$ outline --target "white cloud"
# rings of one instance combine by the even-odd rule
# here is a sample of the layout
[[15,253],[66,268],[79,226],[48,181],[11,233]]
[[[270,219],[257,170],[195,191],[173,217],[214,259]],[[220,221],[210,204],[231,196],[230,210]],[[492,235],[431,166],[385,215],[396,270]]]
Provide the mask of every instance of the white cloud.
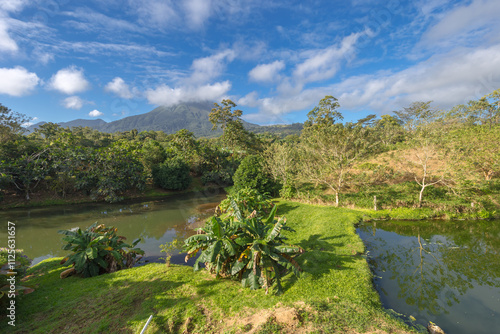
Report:
[[75,96],[71,96],[66,98],[62,101],[62,105],[66,108],[69,109],[73,109],[77,110],[81,109],[85,101],[80,98],[81,97]]
[[172,0],[129,0],[129,4],[134,12],[138,14],[139,20],[143,25],[150,26],[154,28],[162,28],[176,24],[179,19],[178,13],[177,13]]
[[259,82],[271,82],[279,80],[280,76],[279,77],[279,72],[285,68],[285,63],[282,61],[274,61],[273,63],[267,64],[263,64],[259,65],[254,68],[249,72],[249,76],[251,80]]
[[55,75],[53,75],[49,83],[49,87],[62,93],[69,95],[85,91],[85,90],[89,89],[90,85],[88,81],[85,78],[82,69],[79,69],[74,66],[69,67],[64,69],[59,70]]
[[11,52],[15,52],[19,50],[17,43],[9,36],[8,32],[8,28],[7,23],[0,19],[0,52],[2,51]]
[[22,9],[28,2],[27,0],[4,0],[0,1],[0,10],[7,12],[16,12]]
[[218,82],[213,84],[209,84],[197,86],[187,86],[172,88],[167,85],[162,85],[154,89],[150,89],[146,91],[146,96],[150,104],[168,106],[180,103],[212,101],[219,101],[230,89],[232,84],[228,81]]
[[127,99],[131,99],[134,95],[130,90],[129,86],[127,85],[123,79],[119,77],[115,77],[112,81],[107,84],[105,88],[106,91],[111,92],[122,98]]
[[453,48],[459,45],[491,45],[492,41],[500,41],[498,33],[500,26],[500,21],[497,16],[500,12],[500,1],[496,0],[474,0],[460,6],[456,6],[444,13],[437,14],[438,21],[424,32],[420,41],[417,45],[420,48],[435,52],[437,47],[442,48]]
[[192,74],[186,81],[193,84],[201,84],[206,83],[216,78],[222,74],[225,68],[227,62],[231,62],[235,58],[236,54],[233,50],[228,49],[217,53],[211,56],[200,58],[194,60],[191,66]]
[[282,122],[290,112],[306,110],[316,105],[320,99],[327,95],[332,95],[338,98],[342,109],[351,111],[370,110],[378,114],[389,113],[407,106],[416,101],[434,101],[434,106],[438,108],[447,109],[459,104],[465,103],[472,99],[478,99],[500,87],[500,44],[488,48],[476,49],[456,50],[443,55],[437,55],[400,71],[394,72],[382,71],[374,74],[349,77],[339,83],[294,91],[280,91],[277,96],[261,98],[254,92],[238,100],[239,105],[259,108],[259,113],[247,115],[245,120],[261,122]]
[[29,72],[23,67],[18,66],[14,68],[0,68],[0,94],[5,94],[13,96],[23,96],[28,94],[32,92],[39,83],[40,79],[35,73]]
[[351,58],[352,54],[355,50],[355,44],[358,39],[364,32],[360,33],[354,33],[344,38],[340,44],[341,45],[333,45],[324,49],[316,50],[312,50],[304,52],[305,60],[296,66],[293,74],[296,80],[301,83],[306,83],[324,80],[331,78],[337,73],[343,60],[347,60]]
[[197,28],[202,27],[205,22],[211,16],[212,0],[186,0],[184,3],[184,7],[186,14],[188,20],[192,28]]
[[97,110],[94,110],[90,112],[89,113],[88,115],[92,117],[98,117],[103,115],[103,113]]
[[389,112],[407,106],[412,102],[432,100],[441,108],[450,108],[455,105],[467,102],[472,99],[477,99],[490,92],[500,87],[500,44],[489,48],[451,52],[445,55],[435,56],[399,72],[360,76],[350,78],[339,84],[330,87],[343,107],[356,109],[363,108],[370,108],[378,112]]

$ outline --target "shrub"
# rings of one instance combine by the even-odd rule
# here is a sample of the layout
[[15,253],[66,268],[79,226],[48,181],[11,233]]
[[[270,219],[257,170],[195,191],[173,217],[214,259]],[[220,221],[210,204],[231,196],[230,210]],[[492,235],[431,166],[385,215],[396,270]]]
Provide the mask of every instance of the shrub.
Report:
[[189,187],[191,183],[191,178],[189,173],[190,169],[189,165],[183,161],[179,159],[174,158],[166,161],[164,163],[154,166],[152,172],[153,180],[156,185],[164,189],[171,190],[183,190]]
[[277,294],[282,294],[281,277],[291,269],[297,277],[301,270],[294,257],[304,252],[301,247],[283,244],[286,238],[281,235],[282,230],[294,231],[286,225],[286,218],[275,219],[277,205],[273,208],[268,218],[264,220],[255,214],[245,218],[243,217],[240,210],[233,201],[233,214],[223,219],[213,216],[206,224],[204,228],[200,229],[203,234],[199,234],[192,236],[185,241],[184,250],[188,252],[187,259],[201,253],[194,265],[194,270],[200,270],[199,263],[204,262],[208,270],[216,274],[216,277],[224,276],[233,278],[241,281],[243,286],[253,289],[265,288],[267,293],[269,288],[275,286]]
[[62,248],[65,250],[71,250],[73,253],[62,260],[60,264],[67,265],[74,264],[74,269],[79,276],[86,277],[96,276],[103,273],[111,273],[125,268],[129,268],[137,261],[136,256],[145,254],[140,248],[133,248],[141,241],[137,238],[131,245],[124,243],[125,237],[116,235],[117,229],[113,227],[106,228],[104,224],[97,225],[97,221],[83,232],[79,227],[76,231],[70,230],[61,230],[57,232],[66,236],[62,240],[68,243]]
[[262,159],[258,156],[252,155],[244,158],[235,173],[233,179],[235,188],[238,189],[247,188],[251,188],[255,189],[261,193],[269,193],[273,195],[277,194],[279,186],[273,179],[271,175],[265,171]]

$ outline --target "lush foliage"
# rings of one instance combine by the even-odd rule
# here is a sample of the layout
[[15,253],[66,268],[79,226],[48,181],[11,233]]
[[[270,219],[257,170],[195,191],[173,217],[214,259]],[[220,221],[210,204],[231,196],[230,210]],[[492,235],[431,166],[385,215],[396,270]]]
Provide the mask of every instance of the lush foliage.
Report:
[[281,230],[294,231],[286,225],[286,218],[275,219],[277,206],[274,206],[268,217],[264,220],[255,212],[247,217],[242,216],[240,210],[233,200],[232,205],[233,214],[226,218],[212,217],[201,230],[202,234],[198,234],[187,239],[184,248],[188,253],[187,258],[194,256],[199,252],[201,253],[195,263],[194,270],[199,270],[199,262],[205,263],[206,267],[217,276],[231,277],[241,281],[243,286],[253,289],[263,288],[267,290],[274,285],[278,294],[282,293],[281,277],[291,269],[297,277],[301,270],[294,257],[304,251],[301,247],[285,244],[286,238],[281,235]]
[[266,193],[262,194],[255,189],[249,188],[242,188],[227,195],[227,198],[220,203],[216,210],[219,214],[224,213],[235,214],[234,207],[236,207],[240,209],[242,215],[247,216],[251,214],[255,210],[258,216],[262,216],[270,213],[274,205],[271,201],[270,195]]
[[117,235],[117,229],[113,227],[106,227],[102,224],[99,226],[97,222],[83,231],[79,228],[76,230],[60,230],[59,233],[65,235],[62,240],[68,243],[62,249],[74,252],[62,260],[60,263],[66,266],[73,264],[76,272],[83,277],[92,277],[104,273],[110,273],[122,269],[129,268],[138,260],[137,255],[141,255],[145,253],[140,249],[135,247],[141,240],[137,239],[130,244],[124,243],[125,237]]
[[277,194],[278,186],[274,179],[267,171],[264,164],[264,160],[262,157],[255,155],[250,155],[243,159],[233,177],[235,189],[249,188],[256,189],[259,193],[264,194],[264,193]]
[[178,159],[172,159],[164,162],[164,163],[154,166],[152,172],[153,180],[155,184],[164,189],[173,190],[183,190],[189,187],[191,181],[189,165],[182,160]]

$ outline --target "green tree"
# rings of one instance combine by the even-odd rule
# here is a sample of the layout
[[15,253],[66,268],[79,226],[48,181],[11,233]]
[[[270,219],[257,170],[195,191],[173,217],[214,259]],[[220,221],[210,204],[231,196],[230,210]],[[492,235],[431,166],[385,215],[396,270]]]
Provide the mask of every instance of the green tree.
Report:
[[286,198],[292,197],[295,192],[297,179],[299,154],[296,145],[289,142],[276,142],[271,145],[269,145],[264,154],[266,161],[266,165],[269,172],[277,183],[281,184],[280,196]]
[[340,106],[332,96],[327,96],[320,102],[320,106],[315,108],[308,114],[309,118],[301,136],[301,159],[300,170],[303,177],[311,182],[325,185],[335,192],[336,205],[339,206],[339,195],[349,181],[349,175],[356,161],[367,155],[374,146],[378,144],[371,130],[359,124],[348,123],[344,124],[335,122],[344,118],[336,109]]
[[424,192],[426,188],[444,182],[449,170],[446,161],[446,152],[443,148],[443,143],[441,133],[441,125],[437,120],[441,112],[431,107],[431,101],[426,102],[415,102],[400,111],[395,112],[402,121],[408,132],[408,149],[399,151],[399,156],[402,162],[406,167],[407,171],[412,174],[415,181],[420,187],[418,203],[421,208],[424,196]]
[[167,157],[166,151],[162,145],[155,140],[149,139],[144,142],[144,143],[141,149],[141,158],[145,168],[149,173],[151,172],[153,167],[158,164],[163,163]]
[[220,105],[214,102],[214,107],[209,115],[209,119],[213,126],[212,130],[216,129],[220,126],[224,132],[221,138],[223,145],[234,152],[239,151],[248,152],[252,153],[260,149],[259,141],[255,135],[244,128],[243,123],[241,119],[242,111],[238,109],[236,111],[231,109],[236,108],[236,104],[228,99],[223,99]]
[[0,145],[12,139],[17,135],[23,134],[24,130],[25,129],[21,126],[28,121],[27,116],[20,113],[15,112],[8,108],[0,104]]
[[189,165],[182,160],[178,158],[174,158],[168,160],[161,164],[154,166],[152,171],[153,179],[154,183],[160,187],[164,189],[171,190],[183,190],[188,188],[191,183],[190,170]]
[[305,126],[309,127],[314,125],[321,126],[330,126],[334,124],[339,121],[343,120],[342,114],[337,110],[340,106],[337,99],[332,96],[328,95],[319,101],[318,106],[314,107],[308,114],[308,119],[305,123]]
[[263,194],[265,193],[276,194],[278,186],[271,176],[267,171],[265,167],[265,163],[262,157],[257,155],[251,155],[244,158],[235,173],[233,178],[235,189],[252,188]]

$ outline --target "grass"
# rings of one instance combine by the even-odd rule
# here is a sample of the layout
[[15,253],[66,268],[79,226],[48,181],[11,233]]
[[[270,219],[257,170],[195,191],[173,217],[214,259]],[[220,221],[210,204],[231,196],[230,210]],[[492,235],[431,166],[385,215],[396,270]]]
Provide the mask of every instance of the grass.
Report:
[[[298,244],[306,250],[297,260],[304,271],[299,280],[290,274],[283,280],[284,295],[266,295],[264,290],[253,291],[241,287],[240,283],[226,279],[214,279],[207,271],[193,272],[191,267],[174,265],[152,264],[86,279],[71,277],[61,280],[58,275],[66,268],[59,265],[60,258],[46,260],[30,269],[27,284],[34,284],[38,286],[35,292],[18,298],[16,326],[8,329],[14,333],[139,333],[150,315],[154,315],[146,333],[242,333],[246,332],[265,333],[363,333],[377,330],[390,333],[407,333],[412,332],[404,324],[388,315],[382,308],[377,294],[373,288],[371,274],[363,254],[364,250],[363,243],[356,234],[354,224],[361,219],[362,213],[347,209],[309,205],[284,201],[279,203],[279,213],[287,217],[288,225],[297,231],[289,236],[290,244]],[[283,310],[295,315],[293,319],[283,320]],[[7,330],[7,322],[3,317],[0,324],[0,331]]]

